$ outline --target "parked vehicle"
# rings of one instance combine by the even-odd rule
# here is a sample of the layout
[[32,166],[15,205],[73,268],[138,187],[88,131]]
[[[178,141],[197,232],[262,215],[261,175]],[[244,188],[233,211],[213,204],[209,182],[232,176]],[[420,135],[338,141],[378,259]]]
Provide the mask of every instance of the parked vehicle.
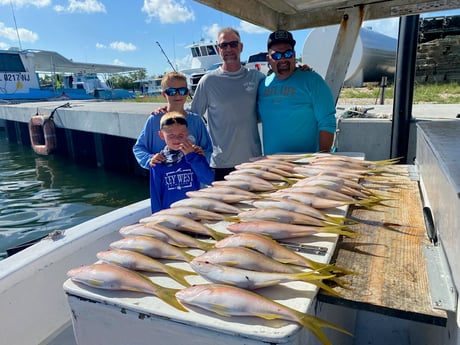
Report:
[[248,61],[245,66],[249,69],[256,69],[267,75],[270,69],[269,69],[267,60],[266,55],[267,57],[267,52],[259,52],[261,53],[254,54],[249,56]]

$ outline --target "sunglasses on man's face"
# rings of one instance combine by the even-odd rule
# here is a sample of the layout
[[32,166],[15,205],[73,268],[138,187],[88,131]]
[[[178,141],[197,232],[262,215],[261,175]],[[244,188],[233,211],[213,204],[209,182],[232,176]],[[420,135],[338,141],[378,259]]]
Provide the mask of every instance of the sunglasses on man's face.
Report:
[[223,42],[219,44],[218,45],[219,48],[222,49],[222,50],[227,48],[228,47],[234,48],[238,47],[239,43],[239,41],[231,41],[229,42]]
[[293,57],[294,53],[295,52],[291,49],[288,50],[284,52],[280,52],[276,51],[271,54],[270,55],[272,59],[277,61],[280,60],[284,57],[285,59],[289,59]]
[[169,96],[173,96],[177,94],[178,94],[181,96],[187,95],[189,91],[187,87],[182,87],[178,88],[168,88],[163,91]]

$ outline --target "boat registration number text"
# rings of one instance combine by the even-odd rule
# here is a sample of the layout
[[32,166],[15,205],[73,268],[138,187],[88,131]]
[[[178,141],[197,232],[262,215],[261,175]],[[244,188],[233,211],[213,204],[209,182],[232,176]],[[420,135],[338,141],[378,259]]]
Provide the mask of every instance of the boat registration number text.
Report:
[[30,74],[28,73],[2,73],[4,74],[0,74],[0,78],[3,77],[3,80],[0,80],[0,81],[13,82],[21,81],[22,82],[26,82],[30,81]]

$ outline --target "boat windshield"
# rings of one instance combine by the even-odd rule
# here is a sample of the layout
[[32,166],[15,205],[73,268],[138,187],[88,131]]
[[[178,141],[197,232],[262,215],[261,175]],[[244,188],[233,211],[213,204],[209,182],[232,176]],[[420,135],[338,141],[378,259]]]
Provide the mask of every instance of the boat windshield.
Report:
[[19,54],[1,53],[0,54],[0,71],[5,72],[25,72],[25,69],[20,57]]

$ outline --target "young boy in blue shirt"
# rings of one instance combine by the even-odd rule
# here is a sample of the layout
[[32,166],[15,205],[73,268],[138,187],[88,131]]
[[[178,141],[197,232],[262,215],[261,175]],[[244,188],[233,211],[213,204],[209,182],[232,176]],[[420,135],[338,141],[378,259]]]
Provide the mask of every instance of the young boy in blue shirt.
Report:
[[160,126],[159,137],[165,141],[166,145],[161,151],[153,156],[151,160],[150,171],[150,187],[151,209],[152,213],[169,207],[174,202],[186,198],[186,192],[200,189],[200,184],[209,185],[214,181],[214,174],[207,161],[204,155],[197,152],[196,147],[189,139],[189,134],[187,120],[180,112],[169,112],[161,117]]
[[189,130],[195,141],[196,149],[200,148],[209,162],[213,149],[211,139],[205,124],[201,116],[195,113],[185,110],[184,106],[189,95],[189,91],[187,87],[187,80],[185,75],[179,72],[169,72],[164,75],[161,82],[162,91],[162,95],[166,100],[168,104],[163,108],[158,109],[149,116],[133,148],[134,155],[140,166],[146,169],[150,168],[152,157],[164,147],[165,143],[157,134],[160,129],[160,118],[167,112],[176,111],[183,115],[187,120]]

